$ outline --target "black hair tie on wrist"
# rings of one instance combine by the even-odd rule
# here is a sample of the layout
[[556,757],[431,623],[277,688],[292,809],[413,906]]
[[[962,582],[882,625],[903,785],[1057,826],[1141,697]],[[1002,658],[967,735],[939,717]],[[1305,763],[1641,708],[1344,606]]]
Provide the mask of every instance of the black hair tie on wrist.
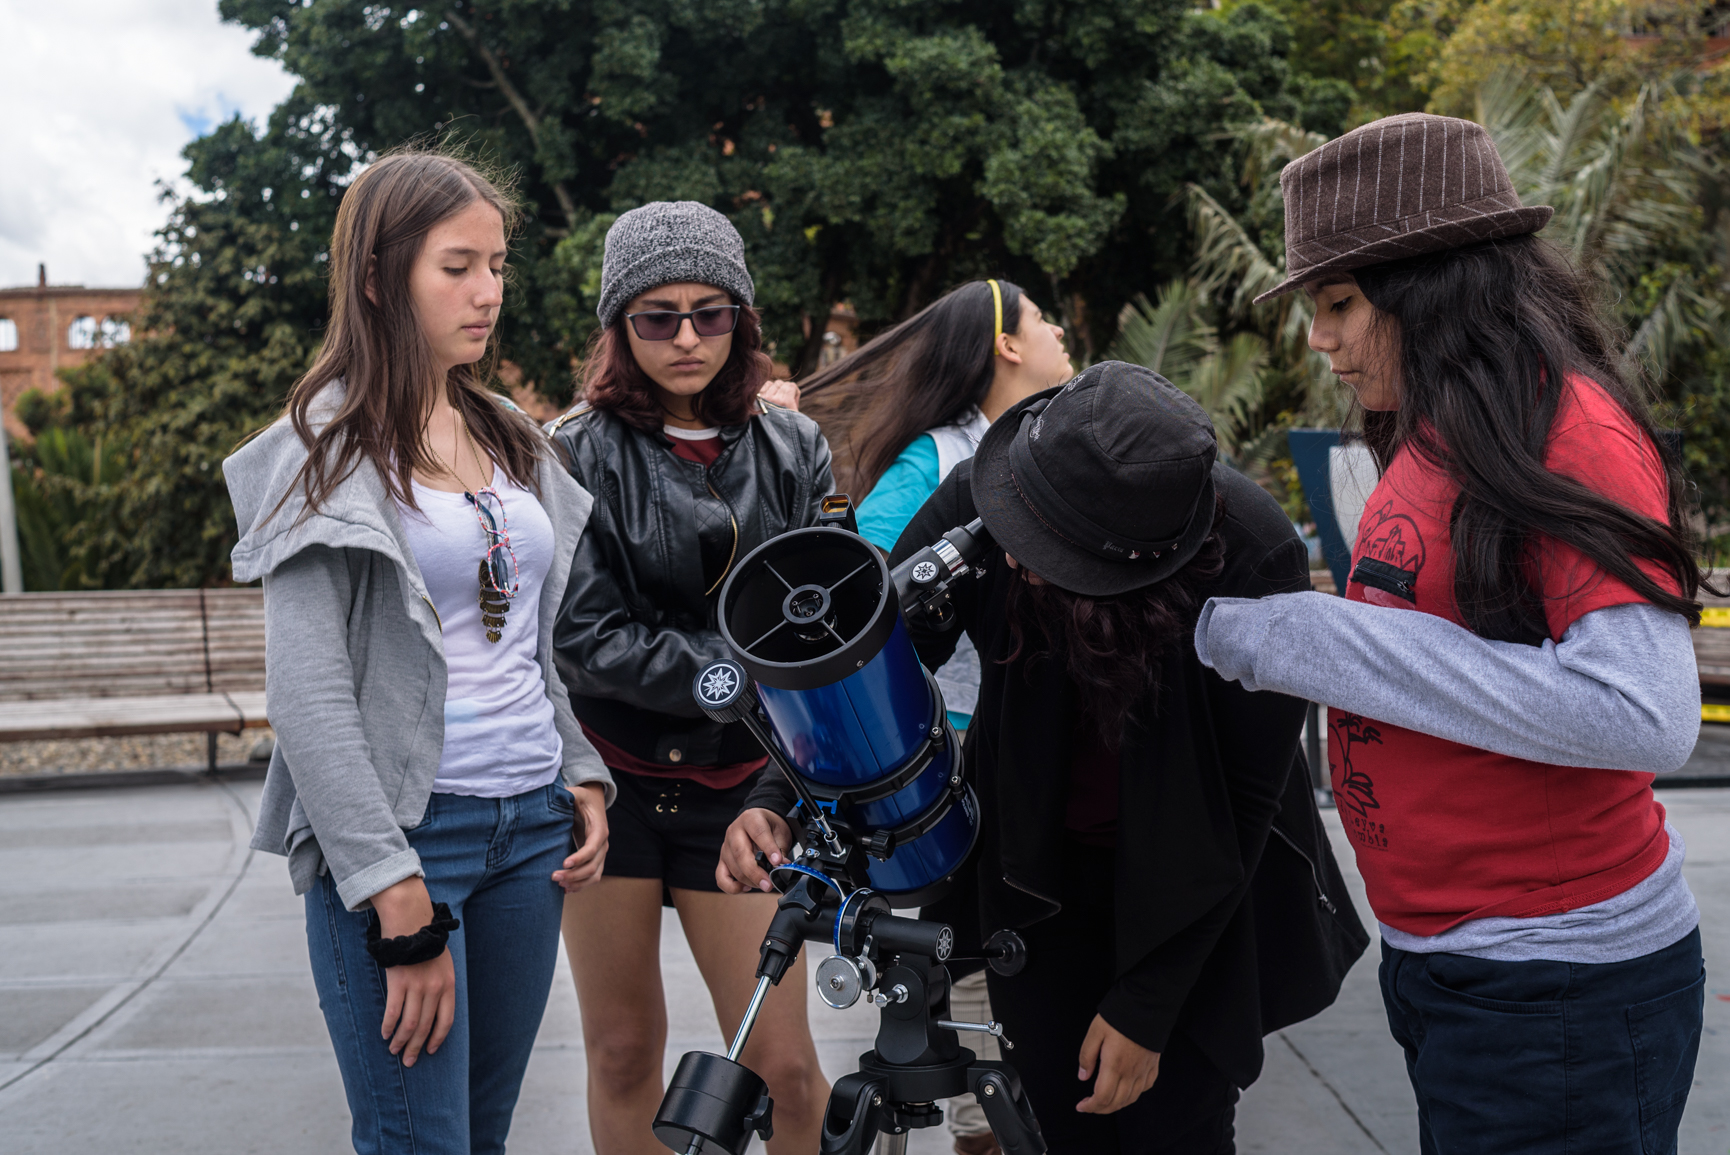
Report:
[[366,950],[379,965],[388,968],[397,966],[418,964],[436,959],[445,949],[449,934],[460,928],[460,922],[451,915],[448,903],[433,903],[433,918],[430,923],[412,935],[381,938],[380,923],[376,917],[368,924]]

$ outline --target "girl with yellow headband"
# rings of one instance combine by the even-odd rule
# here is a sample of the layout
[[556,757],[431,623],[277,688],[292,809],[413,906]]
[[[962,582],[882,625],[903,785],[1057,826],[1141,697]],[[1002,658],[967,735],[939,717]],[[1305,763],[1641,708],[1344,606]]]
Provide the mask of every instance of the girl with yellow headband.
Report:
[[[837,486],[859,500],[858,523],[862,536],[891,551],[906,526],[954,466],[970,458],[992,420],[1023,398],[1068,380],[1074,373],[1059,326],[1045,322],[1038,307],[1013,283],[996,279],[965,283],[804,384],[801,408],[819,422],[834,451]],[[977,698],[980,674],[978,655],[964,637],[955,655],[936,675],[957,732],[965,734]],[[948,1114],[958,1155],[989,1155],[996,1147],[980,1110],[970,1097],[952,1101]],[[957,981],[951,999],[952,1013],[990,1019],[982,972]]]

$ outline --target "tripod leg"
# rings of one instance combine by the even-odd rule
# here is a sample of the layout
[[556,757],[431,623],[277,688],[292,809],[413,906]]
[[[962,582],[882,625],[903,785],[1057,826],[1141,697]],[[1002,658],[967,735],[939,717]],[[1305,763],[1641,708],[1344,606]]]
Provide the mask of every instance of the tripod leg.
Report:
[[820,1146],[821,1155],[867,1155],[882,1127],[885,1083],[856,1072],[843,1077],[835,1083],[825,1114]]
[[980,1061],[968,1070],[969,1084],[976,1099],[982,1107],[993,1132],[1004,1155],[1044,1155],[1047,1147],[1032,1107],[1022,1089],[1018,1075],[1006,1062]]

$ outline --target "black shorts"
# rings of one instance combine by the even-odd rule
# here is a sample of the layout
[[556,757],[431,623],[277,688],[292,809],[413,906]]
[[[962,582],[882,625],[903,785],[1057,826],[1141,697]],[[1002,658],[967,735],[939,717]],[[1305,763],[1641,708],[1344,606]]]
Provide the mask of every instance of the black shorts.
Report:
[[614,769],[617,798],[608,812],[609,848],[604,871],[606,876],[661,879],[666,887],[719,893],[714,876],[726,831],[739,812],[756,779],[754,775],[731,789],[716,790],[689,779],[657,778]]

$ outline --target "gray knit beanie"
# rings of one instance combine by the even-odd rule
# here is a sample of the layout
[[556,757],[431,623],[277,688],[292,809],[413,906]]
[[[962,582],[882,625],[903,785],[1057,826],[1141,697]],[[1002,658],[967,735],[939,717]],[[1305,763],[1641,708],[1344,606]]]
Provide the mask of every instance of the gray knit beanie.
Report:
[[652,202],[622,214],[611,226],[605,238],[600,302],[597,312],[603,326],[612,326],[627,303],[640,294],[672,282],[698,282],[726,290],[742,305],[754,304],[754,283],[746,268],[741,236],[726,216],[696,201]]

